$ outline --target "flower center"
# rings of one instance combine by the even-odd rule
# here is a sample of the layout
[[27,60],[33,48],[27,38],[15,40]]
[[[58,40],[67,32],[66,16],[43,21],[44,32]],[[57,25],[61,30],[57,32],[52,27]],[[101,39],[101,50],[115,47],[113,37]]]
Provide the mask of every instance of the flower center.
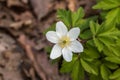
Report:
[[69,45],[70,43],[70,38],[68,36],[64,36],[60,38],[59,43],[60,47],[64,48],[65,47]]

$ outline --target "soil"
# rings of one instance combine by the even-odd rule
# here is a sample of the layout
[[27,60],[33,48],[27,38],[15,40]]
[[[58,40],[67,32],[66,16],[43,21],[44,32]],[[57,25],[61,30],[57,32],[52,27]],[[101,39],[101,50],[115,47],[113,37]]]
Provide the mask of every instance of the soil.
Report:
[[71,80],[69,74],[61,74],[59,71],[61,64],[61,62],[55,62],[55,65],[49,57],[49,53],[46,50],[47,47],[52,46],[46,39],[45,35],[43,34],[45,30],[49,28],[52,24],[58,21],[57,16],[56,18],[56,13],[58,9],[63,9],[70,10],[74,12],[75,11],[81,6],[84,8],[85,12],[85,17],[88,17],[96,14],[97,12],[91,8],[96,2],[96,0],[0,0],[0,80]]

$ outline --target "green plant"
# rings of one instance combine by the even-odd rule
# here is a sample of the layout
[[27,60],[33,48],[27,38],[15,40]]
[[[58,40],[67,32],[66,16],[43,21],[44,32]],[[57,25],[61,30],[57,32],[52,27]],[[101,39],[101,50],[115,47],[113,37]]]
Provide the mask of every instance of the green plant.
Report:
[[[74,54],[71,62],[67,62],[64,60],[63,60],[61,69],[60,70],[61,73],[70,73],[72,78],[72,80],[85,80],[85,75],[87,75],[88,76],[90,80],[120,80],[120,66],[119,68],[120,62],[120,0],[100,0],[102,1],[98,1],[98,2],[94,7],[93,5],[93,9],[100,9],[102,10],[100,13],[101,16],[93,16],[88,18],[83,18],[85,14],[83,8],[80,7],[76,12],[74,12],[63,10],[58,10],[57,15],[58,19],[63,22],[64,22],[66,26],[70,29],[74,27],[79,27],[81,32],[78,38],[78,39],[82,44],[84,47],[84,51],[78,54]],[[100,19],[102,19],[101,23],[98,23],[99,20]],[[103,12],[106,15],[102,16]],[[48,29],[51,30],[53,29]],[[99,17],[99,19],[97,18]],[[55,26],[54,27],[55,29]]]

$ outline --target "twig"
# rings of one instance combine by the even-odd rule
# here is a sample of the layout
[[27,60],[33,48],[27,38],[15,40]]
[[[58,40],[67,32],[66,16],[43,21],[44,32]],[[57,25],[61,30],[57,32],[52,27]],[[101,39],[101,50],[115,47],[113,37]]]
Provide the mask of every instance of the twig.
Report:
[[91,37],[87,39],[82,39],[82,41],[79,37],[77,40],[82,43],[84,44],[88,41],[94,39]]
[[20,35],[19,39],[18,37],[18,42],[20,42],[20,43],[24,48],[29,59],[32,61],[33,65],[33,66],[38,74],[41,78],[43,80],[47,80],[46,75],[47,74],[43,71],[42,67],[39,66],[34,56],[34,54],[32,50],[30,49],[32,48],[30,44],[27,43],[28,40],[27,39],[25,35]]

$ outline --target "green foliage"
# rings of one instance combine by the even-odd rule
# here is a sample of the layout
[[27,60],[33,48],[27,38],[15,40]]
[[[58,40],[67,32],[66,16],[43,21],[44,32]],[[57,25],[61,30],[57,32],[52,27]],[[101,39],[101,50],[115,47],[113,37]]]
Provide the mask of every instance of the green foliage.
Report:
[[[107,13],[106,20],[106,24],[109,25],[109,24],[111,25],[114,24],[112,25],[116,24],[120,24],[120,15],[119,17],[120,13],[120,7],[113,9]],[[119,2],[119,4],[120,4],[120,3]]]
[[72,25],[71,12],[72,11],[68,11],[60,9],[60,10],[57,11],[57,17],[64,22],[67,27],[73,26]]
[[100,72],[103,79],[104,80],[109,80],[109,76],[111,73],[109,69],[103,64],[100,66]]
[[79,60],[75,62],[72,72],[71,71],[72,80],[84,80],[84,74],[85,76],[84,71],[84,70]]
[[71,14],[72,18],[71,21],[72,19],[72,26],[77,27],[78,26],[80,21],[84,16],[85,15],[84,12],[83,8],[80,7],[77,11],[78,12],[74,12]]
[[[112,71],[113,70],[117,70],[115,69],[119,68],[120,60],[120,38],[119,40],[120,34],[119,36],[120,32],[119,30],[114,24],[115,24],[120,23],[119,20],[120,19],[118,16],[119,12],[119,8],[115,8],[117,7],[116,4],[118,4],[114,1],[112,1],[108,0],[106,1],[105,0],[99,1],[100,3],[93,8],[97,8],[105,10],[112,9],[109,13],[108,10],[105,14],[107,13],[107,15],[105,15],[106,21],[101,24],[95,22],[97,18],[96,16],[91,17],[86,19],[82,19],[84,16],[84,12],[82,8],[79,8],[77,12],[72,12],[63,10],[59,10],[59,16],[58,18],[64,22],[70,29],[71,25],[73,27],[78,27],[81,29],[81,33],[79,37],[84,40],[88,40],[86,44],[85,44],[84,48],[85,46],[84,52],[77,56],[74,56],[72,61],[68,63],[68,62],[63,61],[63,63],[60,71],[63,73],[71,73],[72,80],[84,80],[85,75],[84,72],[87,72],[89,76],[90,80],[107,80],[114,79],[119,80],[118,77],[113,77]],[[111,4],[111,3],[115,5],[112,6],[107,6]],[[107,5],[101,6],[101,4],[105,4]],[[109,2],[106,4],[106,3],[107,1],[110,1]],[[113,25],[107,25],[109,24],[113,24]],[[88,39],[93,39],[91,40]],[[107,7],[104,7],[105,6]],[[111,12],[112,11],[114,12]],[[68,17],[70,18],[67,18]]]
[[68,27],[78,27],[79,23],[80,25],[80,21],[84,16],[84,12],[83,8],[80,7],[76,12],[67,11],[65,10],[61,10],[61,9],[57,11],[57,15],[59,15],[57,17],[64,22],[67,26]]
[[105,16],[106,20],[106,25],[113,25],[120,24],[120,15],[119,17],[120,11],[120,0],[100,0],[102,1],[98,2],[99,3],[92,8],[97,9],[102,9],[104,13],[105,10],[109,12],[106,13],[106,18]]
[[[72,80],[85,80],[85,75],[89,76],[89,80],[120,80],[120,39],[120,0],[98,0],[98,3],[92,8],[96,9],[100,9],[102,10],[100,13],[101,16],[92,16],[88,18],[84,18],[85,14],[83,8],[80,7],[76,12],[73,12],[65,10],[61,10],[61,9],[57,11],[57,15],[58,19],[64,22],[65,24],[69,29],[73,27],[79,27],[81,32],[79,36],[80,39],[84,46],[84,52],[81,53],[77,55],[78,54],[74,54],[72,61],[70,62],[63,61],[60,71],[62,73],[70,73]],[[47,30],[53,30],[55,29],[55,25],[54,25]]]
[[80,37],[83,39],[87,39],[92,37],[92,34],[89,27],[89,24],[91,20],[95,21],[97,18],[97,16],[95,16],[85,19],[80,20],[80,21],[79,25],[78,25],[81,31]]
[[120,6],[120,0],[101,0],[98,4],[93,7],[95,9],[101,9],[106,10],[115,8]]
[[[86,50],[85,48],[84,53],[85,57],[93,59],[96,59],[100,57],[100,55],[98,51],[95,47],[88,45],[87,44]],[[84,58],[84,57],[83,56],[83,58]]]
[[88,30],[90,29],[86,30],[83,32],[82,32],[81,36],[80,34],[81,39],[88,39],[92,37],[92,34],[90,30]]
[[114,27],[106,26],[105,24],[99,25],[99,24],[92,21],[90,23],[90,28],[93,35],[93,39],[96,46],[100,52],[105,48],[103,47],[109,47],[116,43],[116,39],[117,39],[119,34],[119,30],[118,30]]
[[118,64],[120,64],[120,57],[114,56],[108,56],[110,57],[106,57],[105,60]]
[[67,73],[71,72],[74,64],[77,60],[77,57],[73,57],[72,61],[70,62],[63,61],[62,67],[60,71],[63,73]]
[[63,61],[62,67],[60,71],[63,73],[67,73],[71,72],[71,74],[72,80],[84,80],[84,70],[82,66],[81,67],[81,63],[77,56],[74,56],[72,61],[70,62]]
[[118,69],[114,72],[114,73],[109,76],[110,79],[115,80],[120,80],[120,68]]
[[83,67],[85,70],[86,71],[93,74],[98,75],[98,70],[97,66],[92,63],[88,62],[83,59],[79,59],[81,60],[81,63]]
[[117,64],[107,61],[106,62],[105,60],[104,65],[110,69],[113,69],[111,70],[116,69],[119,67]]
[[99,74],[98,76],[91,74],[89,74],[90,78],[89,76],[90,80],[103,80],[101,76]]

